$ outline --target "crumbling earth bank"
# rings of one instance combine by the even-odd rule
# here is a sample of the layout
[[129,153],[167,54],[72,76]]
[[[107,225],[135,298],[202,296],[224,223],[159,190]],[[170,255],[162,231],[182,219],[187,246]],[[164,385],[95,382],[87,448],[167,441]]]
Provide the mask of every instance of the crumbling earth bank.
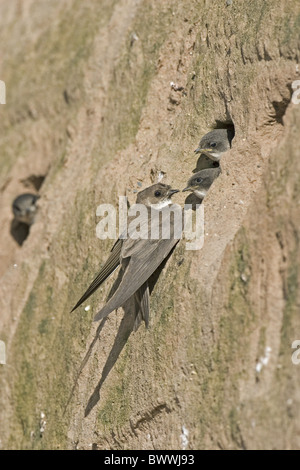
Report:
[[[0,337],[7,345],[7,364],[1,367],[1,448],[192,449],[299,449],[299,365],[292,363],[292,341],[300,339],[299,302],[299,142],[300,107],[292,101],[292,84],[299,79],[299,40],[300,6],[291,1],[165,1],[130,0],[18,2],[14,0],[0,4],[0,78],[6,82],[7,103],[0,106],[0,178],[1,202],[0,253],[1,258]],[[102,327],[91,322],[94,315],[103,304],[115,277],[91,298],[89,312],[82,308],[70,315],[69,310],[104,261],[112,243],[95,238],[96,208],[102,202],[117,204],[119,195],[126,195],[132,203],[138,190],[154,182],[162,172],[165,181],[183,189],[198,161],[193,152],[202,136],[215,126],[235,125],[233,147],[222,159],[222,173],[205,199],[205,237],[203,250],[187,252],[184,241],[179,244],[160,275],[152,293],[150,326],[131,333],[129,319],[122,320],[122,311],[112,314]],[[21,247],[11,235],[11,200],[25,191],[39,193],[39,217]],[[97,334],[98,338],[78,378],[81,362]],[[183,204],[185,193],[176,195],[176,202]]]

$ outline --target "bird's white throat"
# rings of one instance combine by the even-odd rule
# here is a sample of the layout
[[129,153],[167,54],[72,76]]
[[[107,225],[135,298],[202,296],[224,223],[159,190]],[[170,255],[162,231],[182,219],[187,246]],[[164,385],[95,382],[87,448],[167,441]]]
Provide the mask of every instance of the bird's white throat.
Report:
[[215,161],[219,161],[221,157],[222,154],[219,152],[210,152],[208,155],[211,159]]
[[202,190],[203,191],[197,190],[195,190],[194,193],[199,199],[204,199],[206,195],[206,191]]
[[172,204],[172,203],[171,199],[166,199],[168,200],[162,201],[160,202],[155,204],[151,204],[151,207],[155,209],[159,210],[171,204]]

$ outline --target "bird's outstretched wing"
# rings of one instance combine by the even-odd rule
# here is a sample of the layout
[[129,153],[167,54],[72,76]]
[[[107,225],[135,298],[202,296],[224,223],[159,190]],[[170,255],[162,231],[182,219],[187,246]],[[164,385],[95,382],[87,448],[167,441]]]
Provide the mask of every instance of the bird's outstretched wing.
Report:
[[72,312],[77,308],[91,295],[95,292],[98,288],[113,272],[120,264],[120,257],[123,240],[119,238],[114,245],[112,249],[111,254],[98,274],[86,291],[72,309],[71,312]]

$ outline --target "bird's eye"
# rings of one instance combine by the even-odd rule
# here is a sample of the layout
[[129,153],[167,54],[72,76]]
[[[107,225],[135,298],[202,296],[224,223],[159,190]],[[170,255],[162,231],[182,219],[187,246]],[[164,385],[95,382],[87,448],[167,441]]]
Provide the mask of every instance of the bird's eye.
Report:
[[196,182],[199,183],[203,182],[202,181],[202,178],[198,177],[200,178],[196,178]]
[[214,148],[214,146],[215,148],[217,144],[215,142],[211,142],[213,143],[210,143],[210,147]]
[[157,192],[156,190],[154,194],[155,196],[156,197],[160,197],[161,196],[161,192],[157,190]]

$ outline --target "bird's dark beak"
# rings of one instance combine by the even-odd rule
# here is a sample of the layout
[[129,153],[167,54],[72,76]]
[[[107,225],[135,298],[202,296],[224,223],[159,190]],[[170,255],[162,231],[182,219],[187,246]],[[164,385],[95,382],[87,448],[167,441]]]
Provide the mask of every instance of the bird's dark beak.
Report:
[[172,189],[168,190],[168,196],[170,197],[174,194],[180,192],[180,190],[178,189]]
[[191,191],[192,190],[190,186],[188,186],[182,190],[182,192]]
[[201,153],[201,148],[199,147],[195,150],[194,151],[195,154]]

